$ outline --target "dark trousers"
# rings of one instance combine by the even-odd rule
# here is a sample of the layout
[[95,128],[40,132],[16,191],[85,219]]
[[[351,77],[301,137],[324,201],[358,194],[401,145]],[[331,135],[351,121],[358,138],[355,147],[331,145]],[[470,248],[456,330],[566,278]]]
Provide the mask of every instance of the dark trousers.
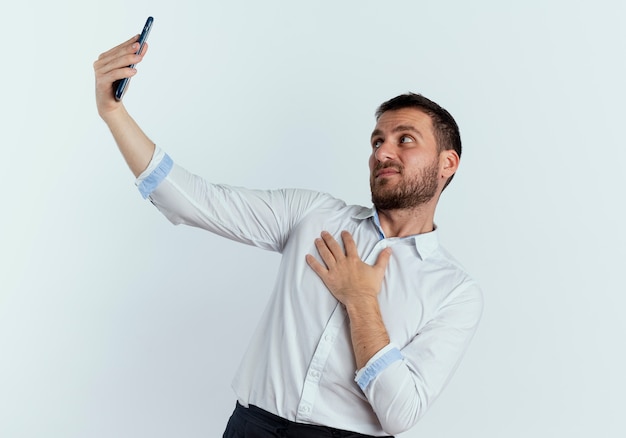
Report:
[[371,436],[323,426],[310,425],[293,422],[282,418],[252,405],[246,408],[237,403],[234,411],[227,425],[223,438],[366,438]]

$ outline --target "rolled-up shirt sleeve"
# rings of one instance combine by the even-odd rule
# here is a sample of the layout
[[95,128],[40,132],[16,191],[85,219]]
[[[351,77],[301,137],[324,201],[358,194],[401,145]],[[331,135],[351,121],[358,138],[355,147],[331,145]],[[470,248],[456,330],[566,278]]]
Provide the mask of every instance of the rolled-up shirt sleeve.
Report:
[[357,372],[355,380],[361,389],[365,390],[371,381],[375,379],[377,375],[383,371],[394,362],[403,359],[402,353],[400,351],[395,345],[389,344],[378,352],[368,361],[364,367]]
[[409,344],[400,349],[391,344],[379,351],[356,375],[355,380],[366,396],[385,431],[390,434],[399,434],[413,427],[443,390],[456,370],[475,332],[482,313],[483,302],[482,293],[475,283],[469,282],[459,287],[453,299],[443,305],[436,318],[427,323]]
[[135,183],[144,199],[148,198],[150,195],[160,184],[167,176],[173,167],[173,161],[163,150],[156,146],[152,158],[146,169],[138,176]]

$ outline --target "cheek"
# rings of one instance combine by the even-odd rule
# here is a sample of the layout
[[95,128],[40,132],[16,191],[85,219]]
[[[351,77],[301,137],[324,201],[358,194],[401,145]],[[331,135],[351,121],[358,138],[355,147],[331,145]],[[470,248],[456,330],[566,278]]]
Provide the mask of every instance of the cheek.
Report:
[[378,160],[376,160],[374,152],[373,151],[371,155],[370,155],[368,163],[369,163],[369,168],[370,172],[375,168],[376,162]]

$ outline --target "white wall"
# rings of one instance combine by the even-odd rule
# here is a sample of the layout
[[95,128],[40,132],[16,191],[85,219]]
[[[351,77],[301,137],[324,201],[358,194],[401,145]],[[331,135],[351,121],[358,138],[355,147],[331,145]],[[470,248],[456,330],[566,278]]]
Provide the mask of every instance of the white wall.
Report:
[[0,436],[12,438],[49,437],[219,437],[235,402],[229,383],[272,284],[278,256],[225,241],[192,228],[173,227],[136,193],[132,179],[94,107],[92,64],[98,54],[138,32],[148,14],[155,17],[150,50],[127,94],[126,105],[151,137],[178,162],[213,181],[260,188],[303,187],[328,191],[352,203],[369,204],[367,161],[374,108],[383,101],[407,90],[424,93],[452,111],[461,126],[465,149],[460,172],[442,199],[437,218],[445,244],[482,284],[487,301],[483,323],[456,377],[425,418],[406,437],[625,437],[622,414],[624,385],[625,288],[622,279],[626,250],[622,165],[626,159],[623,130],[626,66],[626,3],[619,1],[486,1],[352,1],[280,2],[168,1],[98,2],[63,0],[23,2],[0,6],[1,75],[0,270]]

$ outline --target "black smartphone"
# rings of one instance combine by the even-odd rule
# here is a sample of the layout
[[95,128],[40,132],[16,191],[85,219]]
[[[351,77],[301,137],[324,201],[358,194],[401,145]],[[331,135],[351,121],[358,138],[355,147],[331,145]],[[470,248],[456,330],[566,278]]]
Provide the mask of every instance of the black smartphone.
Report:
[[[142,50],[150,32],[153,22],[153,17],[148,17],[141,33],[138,40],[140,46],[136,54],[140,54]],[[118,81],[115,93],[115,99],[120,102],[125,92],[129,82],[131,78],[125,78],[119,81]],[[133,64],[128,67],[132,68],[136,65]]]

